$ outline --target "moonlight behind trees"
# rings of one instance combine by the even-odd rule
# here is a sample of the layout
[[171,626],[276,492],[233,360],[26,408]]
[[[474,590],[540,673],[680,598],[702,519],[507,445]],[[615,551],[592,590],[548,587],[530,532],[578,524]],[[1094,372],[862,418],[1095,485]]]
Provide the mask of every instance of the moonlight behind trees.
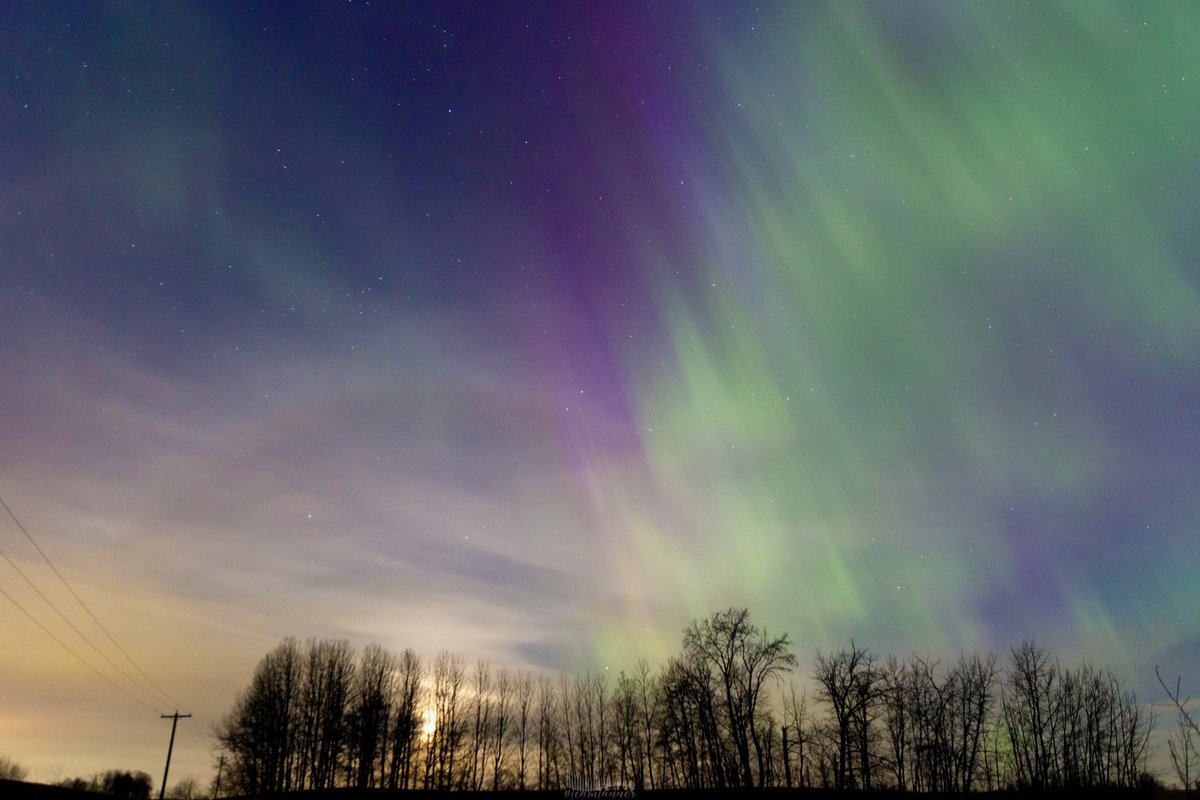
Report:
[[629,673],[549,677],[498,669],[481,660],[469,672],[462,657],[442,652],[428,666],[410,649],[397,657],[375,644],[356,654],[347,642],[287,639],[261,660],[249,684],[218,728],[229,793],[255,794],[334,787],[456,789],[556,789],[568,786],[651,788],[741,788],[783,786],[954,792],[1005,788],[1077,788],[1138,785],[1145,771],[1151,718],[1114,674],[1091,666],[1064,667],[1046,649],[1027,641],[1012,650],[1006,671],[990,656],[963,654],[949,666],[915,656],[881,658],[859,644],[816,656],[812,677],[819,713],[813,713],[795,683],[798,661],[786,636],[772,636],[752,623],[746,609],[728,609],[691,623],[683,633],[682,648],[656,672],[643,660]]

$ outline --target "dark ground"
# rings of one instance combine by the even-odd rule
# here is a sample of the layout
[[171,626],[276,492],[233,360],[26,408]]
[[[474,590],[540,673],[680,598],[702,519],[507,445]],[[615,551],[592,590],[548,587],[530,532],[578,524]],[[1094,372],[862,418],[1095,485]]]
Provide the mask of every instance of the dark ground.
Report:
[[[932,793],[918,794],[879,790],[868,792],[798,789],[721,790],[620,792],[539,791],[455,792],[338,789],[327,791],[294,792],[269,796],[275,800],[420,800],[424,798],[452,798],[460,800],[548,800],[567,797],[584,798],[642,798],[648,800],[682,800],[689,797],[710,800],[748,795],[766,800],[784,800],[788,798],[819,800],[838,798],[861,798],[865,800],[906,800],[968,798],[972,800],[1011,800],[1015,798],[1045,798],[1051,800],[1138,800],[1144,798],[1161,798],[1165,800],[1200,800],[1200,792],[1160,789],[1138,790],[1097,790],[1045,792],[1002,792],[959,794]],[[0,800],[113,800],[107,795],[39,784],[0,780]],[[151,800],[155,800],[158,794],[152,794]]]

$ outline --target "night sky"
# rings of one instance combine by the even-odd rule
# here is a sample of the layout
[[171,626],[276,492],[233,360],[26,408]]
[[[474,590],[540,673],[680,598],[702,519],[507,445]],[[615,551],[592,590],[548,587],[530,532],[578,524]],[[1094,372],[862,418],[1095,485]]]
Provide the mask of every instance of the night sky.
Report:
[[[1026,637],[1114,668],[1149,696],[1155,663],[1200,682],[1200,5],[1191,2],[501,3],[219,3],[0,3],[0,495],[105,627],[169,697],[147,697],[88,648],[12,567],[17,564],[105,653],[131,672],[7,514],[0,527],[0,749],[47,782],[114,767],[160,774],[170,726],[158,714],[184,711],[171,778],[211,777],[210,732],[262,655],[286,635],[332,637],[539,669],[616,669],[675,651],[687,620],[733,604],[793,642],[805,674],[817,649],[857,642],[898,654],[1006,650]],[[134,697],[118,692],[36,627],[17,603]]]

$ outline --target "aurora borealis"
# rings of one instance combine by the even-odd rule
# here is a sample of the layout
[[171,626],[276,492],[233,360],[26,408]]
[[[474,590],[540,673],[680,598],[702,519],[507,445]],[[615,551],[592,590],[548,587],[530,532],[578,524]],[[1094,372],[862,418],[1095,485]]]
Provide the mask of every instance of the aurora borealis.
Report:
[[[176,3],[159,5],[73,3],[0,5],[0,494],[125,647],[196,721],[182,724],[172,776],[210,775],[206,738],[259,657],[284,636],[341,637],[546,669],[614,668],[674,651],[687,620],[735,604],[793,641],[801,661],[852,638],[884,652],[1004,651],[1027,636],[1115,668],[1149,696],[1155,664],[1200,682],[1200,225],[1200,7],[1193,3],[518,3]],[[45,781],[115,766],[157,772],[168,733],[156,714],[112,690],[6,602],[0,604],[0,747]],[[0,547],[70,612],[69,597],[7,517]],[[72,634],[5,563],[0,586],[67,640]]]

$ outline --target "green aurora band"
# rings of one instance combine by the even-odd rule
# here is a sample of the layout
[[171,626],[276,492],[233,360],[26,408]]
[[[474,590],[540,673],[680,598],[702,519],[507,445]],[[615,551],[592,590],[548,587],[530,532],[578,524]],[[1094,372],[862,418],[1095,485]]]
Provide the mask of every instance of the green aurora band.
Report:
[[[618,663],[655,651],[646,627],[666,608],[680,618],[707,614],[716,598],[747,605],[805,649],[859,639],[877,647],[951,649],[1010,641],[1035,621],[1065,647],[1084,641],[1118,669],[1154,635],[1158,645],[1182,637],[1196,598],[1188,575],[1200,507],[1187,505],[1153,531],[1056,529],[1055,511],[1103,506],[1135,453],[1112,418],[1131,397],[1106,397],[1108,376],[1160,386],[1177,370],[1193,375],[1200,347],[1200,297],[1186,231],[1196,200],[1177,188],[1199,183],[1198,9],[1189,3],[1140,5],[1085,2],[1016,8],[1008,3],[945,4],[821,7],[784,3],[761,28],[753,53],[709,37],[722,102],[697,98],[695,114],[706,152],[702,162],[665,149],[663,155],[688,172],[697,259],[688,281],[671,274],[659,281],[655,294],[671,352],[628,352],[644,469],[596,467],[595,498],[611,528],[622,531],[614,555],[621,592],[632,599],[625,623],[610,625],[599,647]],[[1127,603],[1121,586],[1155,581],[1160,588]],[[922,36],[922,59],[905,51],[905,36]],[[1103,536],[1104,566],[1086,558]],[[1030,516],[1041,514],[1041,529],[1021,529]],[[671,256],[648,251],[647,269]]]

